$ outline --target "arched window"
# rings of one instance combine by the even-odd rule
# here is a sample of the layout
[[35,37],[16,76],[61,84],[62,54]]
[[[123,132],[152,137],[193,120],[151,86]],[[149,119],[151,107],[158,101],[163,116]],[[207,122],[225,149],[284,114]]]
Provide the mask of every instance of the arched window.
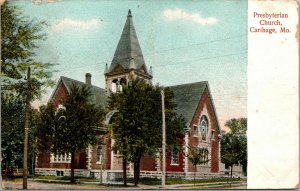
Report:
[[101,146],[98,146],[97,149],[96,162],[96,163],[100,163],[101,165],[102,161],[102,150]]
[[124,88],[124,87],[126,84],[126,79],[125,78],[121,78],[119,83],[119,87],[118,88],[120,92],[122,92]]
[[120,81],[120,85],[124,86],[125,84],[126,86],[126,79],[125,78],[121,78]]
[[117,84],[118,80],[116,79],[112,81],[111,86],[111,90],[113,93],[117,92]]
[[207,135],[208,131],[208,120],[206,116],[204,114],[200,119],[200,127],[202,140],[206,140]]
[[203,165],[208,165],[209,157],[209,153],[208,149],[203,149],[202,155],[202,159],[201,160],[203,161]]

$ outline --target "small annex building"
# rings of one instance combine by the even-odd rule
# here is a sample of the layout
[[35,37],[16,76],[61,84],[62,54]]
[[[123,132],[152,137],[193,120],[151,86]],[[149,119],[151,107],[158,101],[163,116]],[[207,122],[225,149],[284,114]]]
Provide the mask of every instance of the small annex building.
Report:
[[[190,178],[194,172],[194,168],[189,160],[187,156],[189,152],[188,146],[203,148],[209,150],[205,157],[210,160],[205,164],[197,166],[197,171],[200,176],[210,177],[213,176],[220,176],[220,139],[221,131],[209,86],[207,81],[170,86],[174,93],[178,114],[182,114],[187,122],[188,130],[185,135],[183,149],[179,152],[171,152],[167,154],[167,175],[172,176]],[[87,85],[91,87],[92,94],[90,101],[105,108],[107,96],[112,93],[117,93],[122,91],[122,87],[132,80],[138,79],[142,79],[151,84],[152,77],[152,68],[147,68],[132,20],[132,15],[129,9],[126,22],[110,66],[105,65],[105,88],[98,87],[91,84],[91,74],[87,73],[85,82],[81,82],[67,77],[61,76],[49,100],[53,103],[55,108],[64,107],[59,103],[67,98],[72,84],[79,86]],[[101,178],[103,181],[122,176],[122,161],[119,155],[112,151],[113,140],[109,134],[99,137],[105,144],[91,146],[84,151],[75,154],[75,176],[80,176]],[[66,154],[55,155],[52,153],[39,152],[37,156],[36,165],[36,174],[45,175],[66,176],[70,176],[70,154]],[[160,177],[161,171],[161,164],[160,153],[155,156],[144,156],[141,160],[141,176],[153,176]],[[133,166],[128,163],[128,176],[133,175]]]

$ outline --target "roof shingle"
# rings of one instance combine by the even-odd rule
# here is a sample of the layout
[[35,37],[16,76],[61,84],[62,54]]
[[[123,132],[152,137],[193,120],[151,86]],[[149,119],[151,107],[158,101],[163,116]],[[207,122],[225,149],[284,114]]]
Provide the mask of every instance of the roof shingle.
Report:
[[[125,69],[137,69],[137,70],[143,67],[144,65],[145,70],[147,70],[143,56],[142,52],[136,33],[135,29],[133,24],[132,17],[130,10],[129,10],[126,22],[120,39],[115,52],[112,62],[110,66],[109,71],[110,72],[118,65],[122,66]],[[146,71],[145,72],[148,74],[148,72]]]
[[[189,124],[190,124],[193,118],[201,98],[206,88],[208,88],[209,95],[210,93],[207,80],[200,82],[196,82],[194,83],[177,85],[168,87],[174,92],[174,101],[177,106],[176,111],[178,114],[182,114]],[[100,106],[105,109],[107,105],[107,97],[104,89],[96,86],[92,85],[90,90],[92,94],[90,98],[91,102],[95,104]],[[70,92],[70,88],[74,82],[79,88],[87,84],[70,78],[61,76],[60,80],[66,87],[68,92]],[[218,129],[220,129],[214,107],[213,100],[211,100],[214,114]]]
[[[99,87],[92,85],[90,87],[91,95],[89,99],[90,99],[91,103],[96,104],[94,105],[99,105],[103,108],[107,107],[106,106],[107,97],[106,96],[105,90]],[[70,92],[70,87],[72,86],[73,82],[76,86],[81,87],[87,84],[84,83],[70,78],[69,78],[62,76],[61,75],[61,79],[67,89],[68,92]]]
[[188,84],[184,84],[172,86],[168,87],[174,92],[174,100],[177,105],[177,112],[178,114],[182,114],[183,116],[187,121],[189,123],[191,122],[201,97],[207,85],[207,81],[202,81],[204,82],[199,82]]

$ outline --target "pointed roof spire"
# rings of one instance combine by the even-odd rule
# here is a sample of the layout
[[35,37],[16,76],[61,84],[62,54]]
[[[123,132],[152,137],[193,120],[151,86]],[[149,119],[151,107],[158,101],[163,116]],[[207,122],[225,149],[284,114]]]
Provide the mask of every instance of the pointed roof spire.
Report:
[[107,74],[108,72],[108,64],[106,62],[104,74]]
[[132,17],[131,10],[129,8],[127,17]]
[[152,66],[150,66],[149,74],[152,76],[153,76]]
[[[133,23],[132,18],[131,10],[129,8],[126,22],[118,44],[112,61],[110,66],[109,71],[110,72],[118,65],[122,66],[125,69],[129,69],[134,66],[136,70],[138,70],[144,66],[145,70],[147,70],[146,67],[142,52],[136,33]],[[148,75],[148,71],[144,71],[147,73]]]

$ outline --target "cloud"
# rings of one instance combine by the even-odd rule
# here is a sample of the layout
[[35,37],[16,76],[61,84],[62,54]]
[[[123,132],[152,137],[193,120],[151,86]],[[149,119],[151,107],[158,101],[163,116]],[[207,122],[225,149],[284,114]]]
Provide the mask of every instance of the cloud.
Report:
[[218,20],[214,17],[209,17],[205,18],[200,15],[201,14],[195,13],[189,13],[181,9],[177,9],[179,8],[175,9],[167,9],[162,12],[164,13],[162,13],[165,18],[170,21],[179,20],[179,19],[191,21],[201,25],[212,25],[216,23],[217,23]]
[[62,19],[53,24],[52,27],[53,30],[56,31],[62,30],[68,28],[73,28],[77,29],[86,30],[98,27],[100,26],[100,21],[97,19],[93,19],[82,21],[84,20],[78,20],[67,18],[63,18],[65,19]]

